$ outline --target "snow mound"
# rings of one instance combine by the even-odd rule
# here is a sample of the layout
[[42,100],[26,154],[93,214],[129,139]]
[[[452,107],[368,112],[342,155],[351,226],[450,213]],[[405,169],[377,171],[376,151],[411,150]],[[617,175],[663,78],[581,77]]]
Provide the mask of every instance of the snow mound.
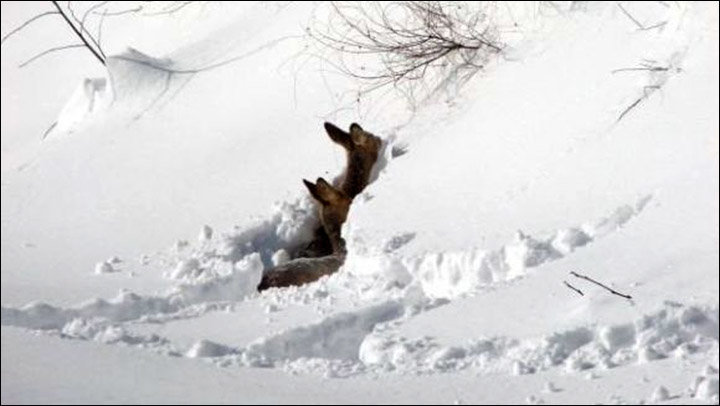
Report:
[[111,273],[117,272],[118,270],[113,267],[113,263],[109,261],[104,261],[96,264],[94,269],[94,273],[98,275],[102,274]]
[[218,268],[222,265],[223,270],[216,270],[221,276],[179,284],[163,295],[153,296],[145,296],[123,290],[115,298],[108,300],[97,298],[73,308],[62,308],[43,303],[32,303],[20,308],[2,307],[1,324],[6,325],[45,330],[59,330],[76,318],[86,319],[97,318],[111,322],[123,322],[156,316],[173,314],[194,305],[226,301],[238,301],[256,293],[256,288],[260,281],[263,268],[258,254],[253,254],[232,265],[227,263],[217,263]]
[[347,359],[354,360],[359,357],[359,348],[365,336],[370,333],[377,324],[389,321],[402,316],[404,308],[399,302],[393,301],[383,303],[352,312],[341,313],[328,317],[316,324],[294,328],[271,337],[260,339],[247,347],[243,355],[245,364],[254,365],[266,365],[275,361],[294,360],[301,358]]
[[275,205],[269,218],[261,220],[255,224],[224,236],[219,251],[223,258],[228,261],[237,261],[252,253],[258,253],[267,268],[273,265],[273,257],[279,251],[293,252],[299,248],[305,243],[310,241],[315,228],[319,223],[315,205],[307,195],[292,202],[283,202]]
[[683,357],[693,353],[714,351],[717,347],[718,333],[718,308],[670,304],[656,313],[644,316],[629,324],[606,326],[582,326],[536,338],[518,339],[504,336],[472,339],[464,346],[442,346],[429,337],[417,339],[410,339],[388,333],[373,333],[366,337],[359,350],[359,360],[369,366],[373,365],[381,370],[433,373],[471,368],[483,373],[504,373],[529,374],[557,366],[563,366],[569,372],[578,372],[594,368],[611,368],[632,363],[641,363],[671,357]]
[[588,244],[594,240],[620,228],[631,219],[639,214],[650,200],[652,196],[646,195],[633,205],[623,205],[617,208],[609,215],[593,222],[589,222],[578,227],[561,229],[544,238],[535,238],[518,231],[513,241],[495,250],[490,250],[478,248],[461,251],[431,252],[417,256],[402,256],[393,252],[413,239],[413,234],[401,234],[372,248],[361,238],[350,238],[349,253],[343,271],[363,276],[384,278],[387,286],[406,286],[414,280],[418,281],[424,292],[430,298],[452,298],[475,291],[482,287],[510,280],[525,275],[528,269],[553,260],[559,259]]
[[187,353],[186,356],[190,358],[208,358],[224,356],[232,353],[235,351],[231,348],[214,342],[209,340],[200,340],[193,345]]
[[109,324],[105,321],[97,319],[93,319],[75,318],[64,326],[60,332],[61,337],[95,341],[107,344],[115,344],[120,343],[128,345],[159,349],[169,346],[169,342],[155,334],[143,335],[133,334],[122,327],[117,325]]
[[90,116],[107,107],[112,98],[106,78],[86,78],[76,89],[66,103],[60,112],[56,123],[51,131],[62,133],[71,131]]
[[171,58],[155,58],[129,47],[125,52],[107,57],[106,63],[106,78],[86,78],[77,88],[60,112],[54,126],[46,135],[68,133],[79,130],[110,109],[132,119],[136,119],[172,99],[177,91],[189,80],[194,72],[180,68]]

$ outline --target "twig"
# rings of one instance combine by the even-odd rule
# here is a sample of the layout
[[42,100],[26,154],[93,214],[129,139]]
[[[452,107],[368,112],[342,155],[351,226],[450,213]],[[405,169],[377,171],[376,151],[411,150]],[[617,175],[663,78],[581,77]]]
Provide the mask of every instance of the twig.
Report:
[[161,11],[144,13],[144,15],[151,16],[155,15],[172,14],[178,11],[195,2],[196,1],[181,1],[179,2],[173,2],[177,4],[171,4]]
[[14,29],[9,32],[0,40],[0,44],[4,43],[8,38],[21,30],[33,22],[45,16],[59,14],[57,11],[48,11],[37,15],[29,19],[22,24],[18,27]]
[[617,5],[625,15],[635,23],[641,30],[645,30],[645,27],[636,19],[628,12],[625,9],[620,3],[617,3]]
[[66,22],[80,39],[81,39],[85,46],[85,47],[89,49],[98,60],[101,64],[105,65],[105,60],[101,56],[88,42],[77,28],[70,20],[66,14],[59,5],[56,1],[51,1]]
[[118,16],[131,13],[138,13],[143,10],[143,6],[137,6],[139,7],[124,10],[114,11],[108,11],[106,10],[101,13],[102,12],[93,11],[93,14],[97,15],[110,16]]
[[59,46],[50,48],[42,52],[19,64],[17,67],[22,68],[45,55],[62,50],[73,48],[86,47],[82,44],[71,44],[69,45]]
[[571,285],[566,281],[563,281],[566,286],[571,289],[578,293],[579,295],[584,296],[583,292],[577,288]]
[[91,7],[84,13],[80,22],[80,29],[81,33],[87,33],[87,35],[96,47],[101,56],[106,60],[106,56],[101,47],[99,41],[95,38],[93,36],[86,28],[85,23],[90,13],[95,10],[109,3],[109,1],[103,1],[97,4],[96,4]]
[[42,136],[41,140],[44,140],[55,127],[56,127],[58,123],[59,122],[55,121],[46,129]]
[[597,285],[602,287],[607,290],[611,293],[630,300],[633,298],[629,295],[624,294],[620,293],[609,287],[587,276],[579,274],[571,270],[570,274],[576,277],[581,278],[596,284]]
[[650,30],[655,28],[659,28],[667,24],[667,21],[664,21],[657,23],[651,26],[644,28],[644,30]]
[[668,71],[669,69],[668,67],[650,66],[651,67],[646,67],[626,68],[622,68],[611,71],[614,74],[619,72],[630,71]]
[[621,121],[623,117],[627,114],[642,101],[645,97],[645,96],[639,98],[625,109],[623,111],[619,116],[616,121],[617,122]]

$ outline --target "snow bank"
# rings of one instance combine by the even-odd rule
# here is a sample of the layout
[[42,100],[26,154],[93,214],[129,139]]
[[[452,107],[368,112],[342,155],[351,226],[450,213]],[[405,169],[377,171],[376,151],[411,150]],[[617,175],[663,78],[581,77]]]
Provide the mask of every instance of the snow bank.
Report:
[[402,234],[379,244],[368,243],[360,238],[350,238],[348,257],[343,270],[367,278],[381,278],[387,281],[385,286],[407,286],[414,280],[418,281],[424,292],[430,298],[452,298],[476,291],[483,287],[507,281],[525,275],[528,269],[563,257],[601,237],[620,228],[631,219],[639,214],[651,199],[649,195],[641,198],[634,205],[623,205],[617,208],[609,215],[576,227],[561,229],[544,238],[535,238],[518,231],[513,241],[495,250],[489,250],[477,248],[463,251],[432,252],[417,256],[403,256],[392,252],[411,241],[414,234]]
[[234,301],[241,300],[256,293],[256,289],[261,279],[263,267],[258,254],[248,256],[234,264],[218,262],[213,270],[215,276],[206,279],[183,283],[174,287],[166,294],[155,296],[145,296],[123,290],[115,298],[108,300],[97,298],[84,303],[76,307],[66,308],[57,307],[44,303],[32,303],[20,308],[2,307],[1,324],[6,325],[45,330],[60,330],[75,319],[101,319],[110,322],[125,322],[160,315],[170,315],[194,305],[225,301]]
[[272,257],[280,251],[293,252],[312,239],[313,232],[319,223],[315,204],[309,197],[305,196],[292,202],[283,202],[274,206],[269,218],[259,221],[255,224],[223,236],[223,242],[218,252],[228,261],[236,261],[252,253],[258,253],[262,259],[263,264],[268,267],[273,265]]
[[130,47],[120,54],[109,56],[106,61],[106,78],[87,78],[81,83],[60,112],[53,128],[47,135],[69,133],[82,128],[98,117],[102,113],[112,108],[115,114],[133,119],[137,119],[148,112],[172,99],[173,95],[191,78],[193,71],[182,70],[171,58],[154,58]]
[[360,346],[359,359],[367,365],[373,365],[383,370],[396,370],[408,372],[443,372],[471,368],[483,373],[502,373],[529,374],[557,366],[562,366],[569,372],[578,372],[593,368],[611,368],[632,363],[642,363],[670,357],[682,358],[694,353],[716,351],[718,335],[718,307],[692,307],[669,302],[662,310],[642,317],[629,324],[602,326],[582,326],[536,338],[518,339],[507,336],[476,338],[461,346],[441,346],[431,338],[411,339],[386,333],[374,333],[367,336]]
[[218,357],[227,355],[231,354],[235,352],[235,350],[229,347],[213,342],[209,340],[200,340],[193,345],[187,353],[186,356],[190,358],[207,358]]
[[324,319],[316,324],[298,327],[267,338],[263,338],[249,345],[243,355],[245,363],[252,365],[265,365],[274,361],[295,360],[300,358],[357,359],[359,348],[365,336],[371,332],[375,325],[398,318],[403,314],[403,306],[394,300],[355,311],[337,314]]

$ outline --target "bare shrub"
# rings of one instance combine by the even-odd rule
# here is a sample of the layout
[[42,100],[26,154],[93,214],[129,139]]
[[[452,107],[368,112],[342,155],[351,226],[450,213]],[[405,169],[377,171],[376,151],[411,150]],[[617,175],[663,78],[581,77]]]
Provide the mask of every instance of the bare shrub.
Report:
[[420,93],[431,94],[449,78],[463,82],[482,68],[490,57],[501,52],[503,47],[498,38],[498,32],[490,17],[489,9],[483,2],[403,1],[399,2],[332,2],[328,17],[320,24],[317,19],[308,29],[310,36],[325,48],[336,52],[326,59],[343,73],[367,82],[362,92],[367,92],[390,85],[410,95]]

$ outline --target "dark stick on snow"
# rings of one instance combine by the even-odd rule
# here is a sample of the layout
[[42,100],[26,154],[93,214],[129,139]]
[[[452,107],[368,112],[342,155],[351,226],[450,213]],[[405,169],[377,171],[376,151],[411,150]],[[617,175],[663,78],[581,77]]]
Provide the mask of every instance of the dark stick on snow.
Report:
[[77,36],[81,39],[87,49],[91,51],[92,53],[101,64],[105,65],[105,60],[101,56],[90,44],[87,40],[82,34],[75,26],[70,20],[62,8],[58,5],[57,1],[51,1],[59,13]]
[[623,111],[619,116],[616,121],[616,122],[620,122],[627,113],[628,113],[635,107],[644,99],[645,99],[645,96],[639,98],[634,102],[626,108]]
[[638,26],[640,30],[644,30],[647,28],[642,24],[627,11],[622,5],[618,3],[617,5],[626,16],[631,20]]
[[570,274],[576,277],[587,280],[600,286],[612,293],[621,297],[625,298],[629,300],[633,298],[629,295],[623,294],[618,292],[611,288],[589,277],[584,275],[581,275],[571,270]]
[[565,285],[569,288],[573,290],[577,293],[582,296],[584,296],[583,292],[577,288],[571,285],[566,281],[563,281]]

